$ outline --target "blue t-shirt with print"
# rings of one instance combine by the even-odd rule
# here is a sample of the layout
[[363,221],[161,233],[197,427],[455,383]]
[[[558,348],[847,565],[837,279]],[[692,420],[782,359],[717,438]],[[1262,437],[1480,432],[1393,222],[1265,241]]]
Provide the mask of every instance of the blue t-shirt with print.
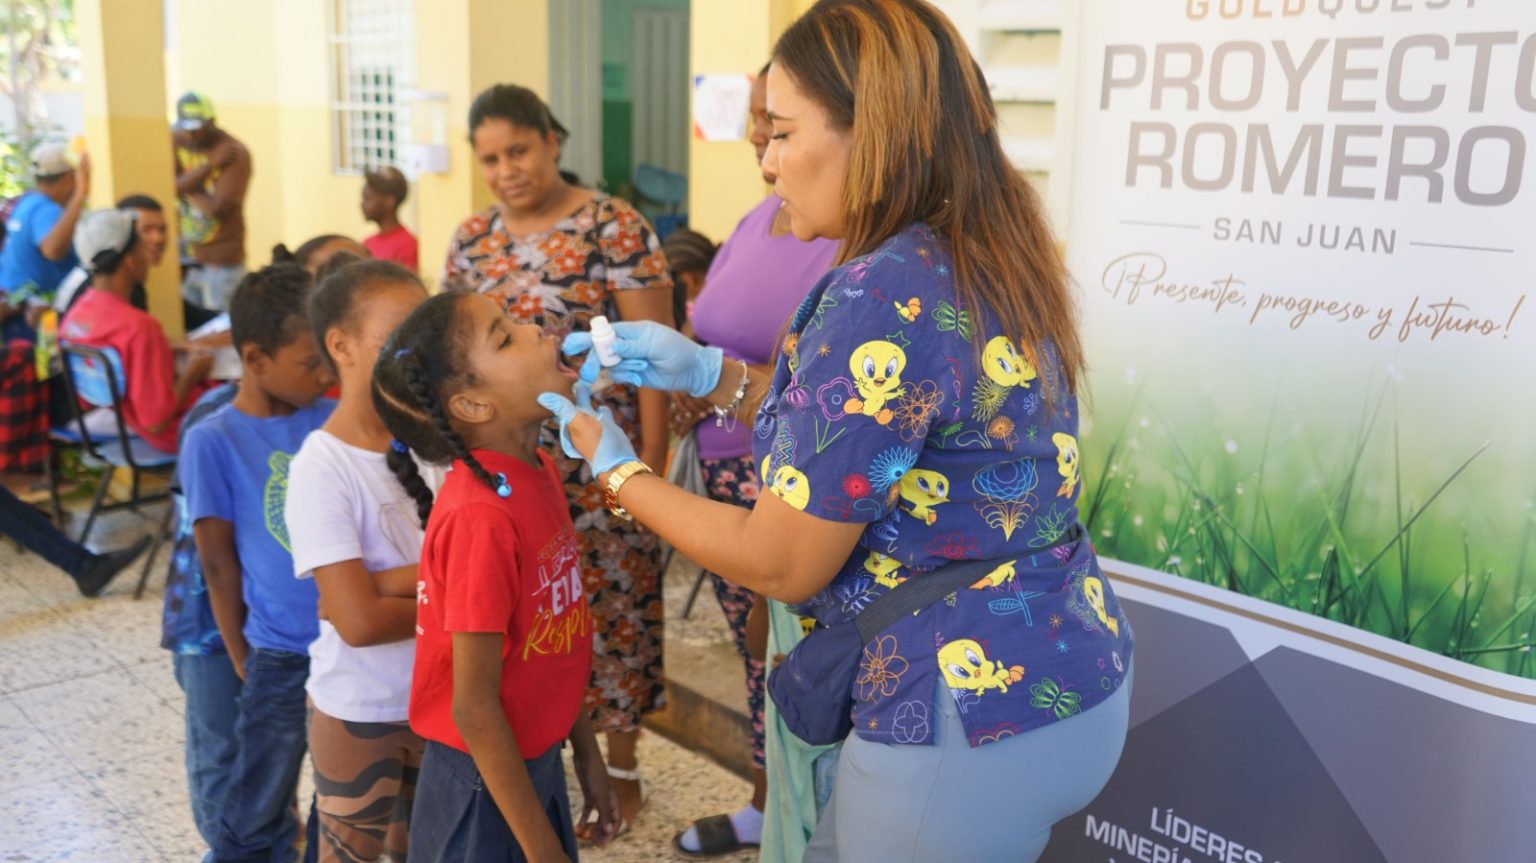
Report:
[[[218,655],[226,653],[211,607],[193,533],[193,523],[179,472],[172,489],[172,504],[176,510],[172,549],[162,611],[162,647],[182,655]],[[189,432],[211,413],[232,401],[238,391],[238,384],[229,383],[206,392],[184,416],[179,431],[179,451]]]
[[798,610],[827,626],[849,620],[890,588],[953,560],[1003,560],[986,578],[891,626],[865,647],[854,686],[853,728],[861,738],[884,743],[929,744],[938,718],[933,701],[941,683],[955,702],[972,746],[983,745],[1079,714],[1104,700],[1122,685],[1132,652],[1132,631],[1078,523],[1077,405],[1048,347],[1035,351],[1005,337],[990,309],[967,309],[959,299],[946,246],[923,226],[912,226],[874,251],[829,272],[805,299],[791,323],[754,434],[764,487],[799,510],[835,522],[868,523],[858,546],[830,585]]
[[6,239],[0,254],[0,288],[12,296],[10,303],[17,304],[17,291],[49,302],[60,281],[79,263],[71,244],[63,258],[57,261],[50,260],[41,253],[39,245],[53,228],[64,211],[60,205],[40,192],[26,193],[16,205],[6,225]]
[[323,399],[288,416],[257,418],[241,412],[232,404],[219,408],[186,436],[179,458],[179,472],[192,522],[211,517],[233,522],[247,614],[243,633],[251,647],[305,654],[318,633],[317,590],[312,580],[295,580],[284,511],[290,464],[307,434],[322,425],[336,405],[333,400]]

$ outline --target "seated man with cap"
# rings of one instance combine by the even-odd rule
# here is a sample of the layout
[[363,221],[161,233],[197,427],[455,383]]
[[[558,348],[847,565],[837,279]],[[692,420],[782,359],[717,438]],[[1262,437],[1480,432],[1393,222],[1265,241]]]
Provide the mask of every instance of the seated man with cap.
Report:
[[64,144],[46,144],[33,151],[31,164],[37,185],[17,202],[6,225],[6,241],[0,255],[0,322],[4,322],[3,337],[31,340],[33,333],[25,315],[27,307],[44,307],[49,304],[58,285],[77,263],[71,241],[90,189],[90,164],[88,156],[82,156],[78,168],[71,163]]
[[117,352],[123,367],[123,410],[127,426],[151,445],[167,453],[176,451],[177,433],[182,415],[208,387],[206,380],[214,357],[200,349],[188,353],[185,369],[177,376],[174,353],[158,321],[129,303],[134,285],[144,281],[150,265],[145,247],[137,238],[134,211],[108,210],[87,214],[80,222],[75,235],[75,249],[93,277],[90,286],[64,317],[59,337],[69,343],[92,347],[110,347]]
[[[149,266],[154,269],[162,262],[168,241],[168,227],[163,209],[160,203],[152,197],[141,194],[131,194],[118,201],[117,208],[135,213],[137,241],[144,244]],[[53,300],[53,308],[62,315],[67,312],[80,297],[92,276],[83,264],[75,267],[59,285]],[[148,311],[147,291],[141,282],[135,286],[130,300],[133,307]]]

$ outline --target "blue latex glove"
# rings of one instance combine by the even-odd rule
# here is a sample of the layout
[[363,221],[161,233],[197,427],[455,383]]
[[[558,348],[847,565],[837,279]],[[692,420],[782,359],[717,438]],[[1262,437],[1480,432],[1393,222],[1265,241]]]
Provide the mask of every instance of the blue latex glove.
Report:
[[[653,322],[614,322],[613,327],[617,336],[613,347],[622,362],[607,369],[613,381],[665,391],[683,391],[695,397],[704,397],[714,390],[720,379],[723,355],[720,349],[701,346],[672,328]],[[603,368],[599,363],[596,352],[591,350],[593,340],[588,332],[573,332],[563,341],[563,351],[568,355],[588,353],[580,371],[582,380],[592,383]]]
[[[629,461],[640,461],[628,437],[618,424],[609,408],[594,411],[590,403],[590,389],[583,383],[577,383],[575,390],[575,402],[556,393],[548,392],[541,394],[537,400],[540,405],[551,412],[559,423],[562,450],[570,457],[583,459],[591,466],[594,476],[607,472]],[[603,428],[597,449],[592,458],[587,458],[574,447],[569,435],[568,426],[581,413],[598,420]]]
[[556,408],[556,402],[545,403],[544,396],[560,399],[572,405],[575,409],[596,417],[598,413],[592,408],[591,397],[594,388],[584,381],[578,380],[573,386],[573,396],[569,401],[554,393],[543,394],[537,400],[541,406],[551,411],[559,422],[560,442],[562,451],[570,458],[583,458],[570,439],[568,428],[569,422],[576,415],[563,416]]

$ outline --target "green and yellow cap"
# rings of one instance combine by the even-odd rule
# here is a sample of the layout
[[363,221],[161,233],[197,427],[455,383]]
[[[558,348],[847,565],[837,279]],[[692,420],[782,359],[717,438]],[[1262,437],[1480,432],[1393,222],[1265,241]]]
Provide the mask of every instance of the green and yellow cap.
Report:
[[176,117],[175,128],[180,131],[196,131],[215,120],[214,106],[210,98],[204,94],[193,91],[189,91],[180,98],[176,105]]

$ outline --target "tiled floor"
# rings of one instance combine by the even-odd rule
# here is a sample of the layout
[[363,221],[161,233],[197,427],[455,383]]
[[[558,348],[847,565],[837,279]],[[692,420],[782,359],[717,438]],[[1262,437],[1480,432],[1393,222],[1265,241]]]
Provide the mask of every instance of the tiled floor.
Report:
[[[0,862],[75,861],[82,863],[191,863],[201,859],[202,846],[191,821],[182,762],[182,694],[171,676],[169,657],[158,645],[163,568],[159,565],[143,600],[130,598],[139,566],[124,571],[99,600],[82,599],[69,578],[0,538]],[[748,785],[716,764],[649,733],[642,738],[641,760],[651,788],[651,801],[634,830],[608,849],[583,851],[582,861],[637,863],[671,859],[670,838],[682,824],[744,803]],[[104,547],[118,547],[147,529],[147,523],[129,512],[106,517],[92,537]],[[720,616],[707,587],[695,612],[689,635]]]

